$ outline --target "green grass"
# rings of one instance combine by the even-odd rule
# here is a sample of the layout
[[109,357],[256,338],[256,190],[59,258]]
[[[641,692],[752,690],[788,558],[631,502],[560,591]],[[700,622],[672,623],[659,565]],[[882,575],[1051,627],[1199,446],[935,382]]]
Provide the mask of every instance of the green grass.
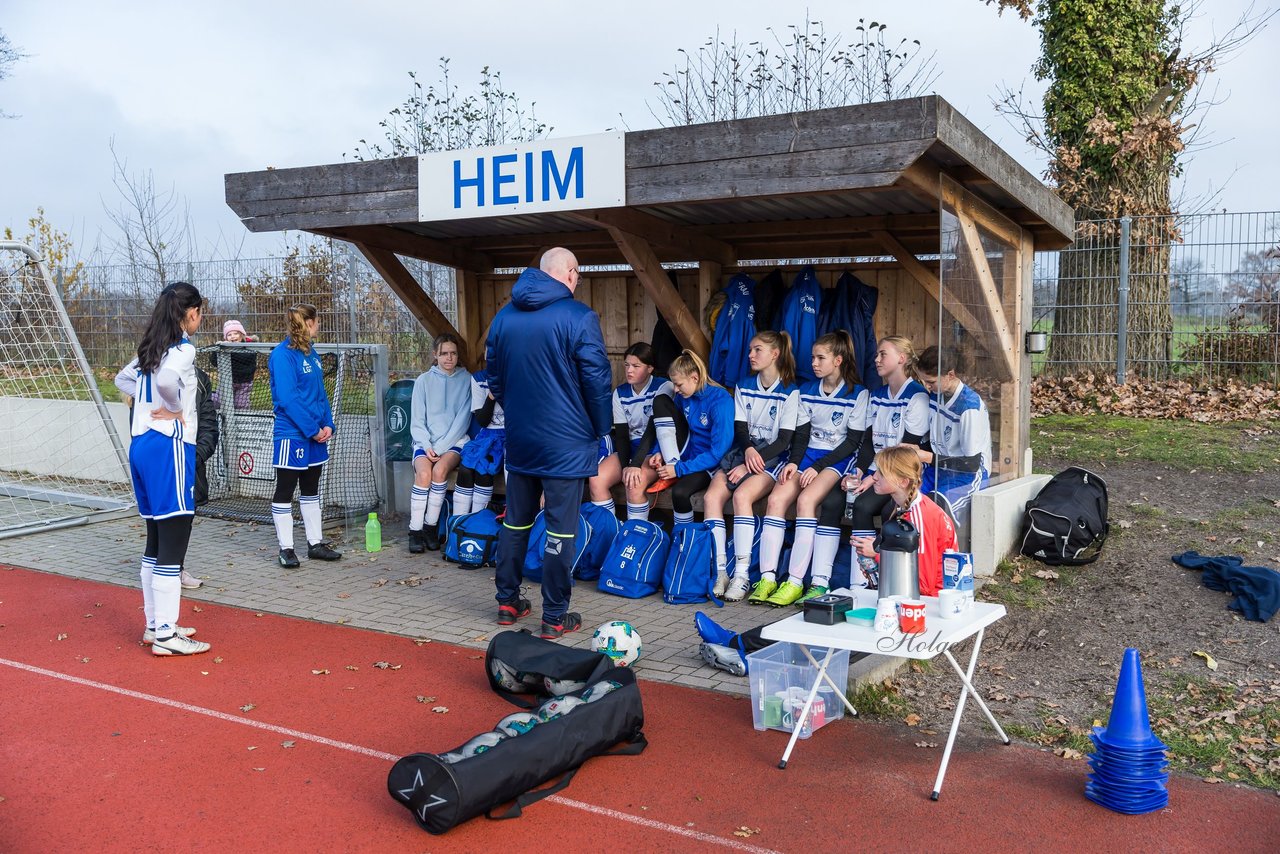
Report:
[[891,680],[860,685],[850,696],[850,701],[861,717],[866,716],[882,717],[903,720],[912,710],[911,706],[898,690]]
[[1188,421],[1159,420],[1097,414],[1087,415],[1068,415],[1058,414],[1033,418],[1031,426],[1031,443],[1037,457],[1077,460],[1090,464],[1141,461],[1165,464],[1183,471],[1211,469],[1254,470],[1270,469],[1279,463],[1274,433],[1259,434],[1257,422],[1241,422],[1205,424]]
[[[1070,587],[1076,584],[1083,569],[1078,567],[1049,567],[1024,556],[1010,556],[1001,560],[993,577],[983,584],[977,595],[980,600],[1025,608],[1029,610],[1039,610],[1049,604],[1046,594],[1051,585]],[[1037,576],[1037,572],[1056,573],[1057,577],[1044,578]]]

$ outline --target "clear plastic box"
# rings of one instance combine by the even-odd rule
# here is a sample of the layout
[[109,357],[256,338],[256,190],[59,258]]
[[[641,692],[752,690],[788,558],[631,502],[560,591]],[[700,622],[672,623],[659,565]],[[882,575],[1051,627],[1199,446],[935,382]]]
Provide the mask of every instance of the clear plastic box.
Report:
[[[803,708],[803,704],[817,677],[818,668],[809,662],[799,645],[780,641],[747,656],[754,728],[758,730],[773,729],[791,733]],[[819,710],[817,701],[808,721],[803,722],[800,737],[806,738],[827,723],[844,717],[845,705],[832,687],[824,679],[817,696],[823,700]],[[847,686],[849,661],[849,650],[836,650],[826,672],[836,686]],[[811,647],[810,652],[819,664],[827,654],[827,648]]]

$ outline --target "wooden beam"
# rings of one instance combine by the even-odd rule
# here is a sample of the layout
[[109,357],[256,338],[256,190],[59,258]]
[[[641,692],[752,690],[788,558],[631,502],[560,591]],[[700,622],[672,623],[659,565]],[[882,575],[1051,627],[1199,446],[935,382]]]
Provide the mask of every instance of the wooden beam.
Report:
[[614,227],[645,239],[649,244],[673,249],[686,255],[682,260],[705,260],[714,261],[722,265],[732,264],[737,260],[734,250],[728,243],[700,234],[639,210],[627,208],[616,208],[591,211],[569,212],[569,216],[586,223],[607,228]]
[[412,274],[390,250],[353,241],[354,245],[427,331],[433,336],[448,333],[463,337],[414,278]]
[[892,255],[917,284],[921,286],[928,295],[954,317],[977,340],[985,344],[988,336],[984,327],[967,306],[955,299],[954,295],[944,291],[938,275],[919,261],[917,257],[893,235],[883,230],[872,233],[882,247]]
[[483,332],[481,325],[481,312],[478,275],[472,271],[461,269],[455,269],[455,290],[460,336],[467,345],[467,359],[465,365],[469,370],[474,370],[479,363],[484,343],[481,339]]
[[451,242],[423,236],[401,229],[390,227],[353,226],[315,229],[314,233],[370,247],[374,247],[401,255],[483,274],[494,270],[493,259],[487,255],[455,244]]
[[641,237],[610,226],[609,232],[626,258],[633,271],[683,346],[698,353],[703,358],[708,357],[710,345],[699,324],[672,284],[651,246]]
[[978,198],[961,184],[948,176],[943,176],[940,182],[943,200],[954,209],[959,210],[963,208],[974,221],[1003,242],[1016,249],[1021,244],[1022,234],[1020,227],[994,208]]
[[700,325],[706,316],[707,305],[712,297],[721,286],[723,274],[723,265],[713,261],[700,261],[698,271],[698,286],[697,319]]
[[988,334],[994,336],[997,350],[991,354],[997,357],[997,364],[1003,369],[1000,378],[1002,382],[1017,377],[1017,367],[1012,334],[1003,307],[1000,293],[997,288],[982,245],[977,225],[969,216],[965,208],[958,208],[956,212],[960,225],[961,241],[978,278],[978,288],[986,308],[990,322]]
[[898,234],[908,231],[917,232],[929,232],[936,238],[939,220],[937,213],[919,214],[829,218],[722,224],[690,227],[708,236],[730,241],[745,241],[757,238],[789,238],[797,236],[817,237],[830,235],[844,237],[854,234],[868,233],[873,230],[889,231]]

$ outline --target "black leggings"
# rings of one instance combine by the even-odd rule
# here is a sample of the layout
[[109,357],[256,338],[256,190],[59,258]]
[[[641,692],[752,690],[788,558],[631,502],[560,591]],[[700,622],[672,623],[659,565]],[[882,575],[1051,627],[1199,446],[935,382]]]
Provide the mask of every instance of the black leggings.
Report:
[[193,515],[181,515],[159,520],[146,519],[146,542],[144,557],[153,558],[158,566],[181,566],[184,562],[190,539],[193,519]]
[[[679,513],[693,513],[692,500],[693,495],[706,490],[711,483],[712,475],[706,472],[693,472],[679,477],[670,490],[673,510]],[[683,448],[688,441],[690,432],[688,423],[683,413],[672,398],[665,395],[657,395],[653,402],[653,417],[669,417],[673,419],[676,431],[677,446]],[[646,450],[642,447],[638,451],[642,459]],[[633,466],[638,464],[644,460],[633,460]]]
[[467,489],[475,486],[484,487],[492,487],[495,482],[495,474],[481,474],[472,469],[465,466],[459,466],[456,471],[455,485],[459,488]]
[[276,468],[276,485],[272,502],[279,504],[292,503],[295,488],[299,488],[300,495],[308,497],[318,495],[323,465],[316,465],[303,470]]
[[[874,519],[881,515],[887,503],[891,500],[891,496],[876,494],[873,489],[869,488],[857,496],[854,503],[852,525],[853,530],[874,530]],[[823,499],[818,512],[818,525],[830,527],[840,527],[843,523],[843,517],[846,501],[846,493],[837,486]]]

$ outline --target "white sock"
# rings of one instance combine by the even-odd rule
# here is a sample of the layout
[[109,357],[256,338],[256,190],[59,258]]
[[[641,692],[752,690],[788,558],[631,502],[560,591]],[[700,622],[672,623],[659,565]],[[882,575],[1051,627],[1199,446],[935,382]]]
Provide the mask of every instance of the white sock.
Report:
[[471,512],[477,512],[487,508],[491,500],[493,492],[493,486],[480,486],[476,485],[473,489],[471,508]]
[[447,482],[431,482],[425,518],[425,525],[433,526],[438,524],[439,518],[446,494]]
[[735,565],[733,571],[734,576],[748,576],[755,530],[755,516],[734,516],[733,518],[733,541],[735,549]]
[[839,547],[840,528],[836,527],[819,526],[816,530],[813,552],[812,570],[810,577],[810,586],[828,587],[836,554]]
[[151,584],[154,603],[156,637],[165,638],[173,635],[178,622],[181,595],[180,574],[180,566],[166,566],[156,565],[152,574]]
[[[649,515],[650,505],[646,502],[639,504],[634,504],[627,502],[627,520],[647,520]],[[688,521],[692,521],[693,514],[692,511],[687,514],[689,518]],[[678,517],[676,521],[681,521]],[[680,513],[675,515],[679,517]]]
[[726,532],[724,519],[704,519],[711,530],[715,547],[715,558],[718,572],[722,573],[726,572],[727,561],[726,548]]
[[764,516],[760,548],[760,567],[762,575],[766,575],[771,579],[775,577],[786,529],[786,520],[780,517]]
[[[852,553],[851,564],[851,569],[850,588],[865,588],[869,581],[862,567],[862,559],[855,548]],[[851,533],[851,537],[860,537],[875,538],[875,530],[856,530]]]
[[291,503],[271,503],[272,518],[280,549],[294,549],[294,522]]
[[473,500],[474,489],[471,487],[455,487],[453,501],[453,515],[463,515],[474,511]]
[[322,513],[319,496],[307,496],[299,495],[299,502],[300,510],[304,526],[304,531],[309,545],[319,543],[323,541]]
[[812,555],[817,523],[816,518],[796,518],[795,523],[795,533],[788,570],[788,581],[798,585],[803,585]]
[[422,529],[427,507],[429,493],[428,489],[414,485],[411,490],[411,502],[410,529],[417,531]]
[[[678,524],[691,523],[694,521],[694,512],[691,510],[685,513],[673,510],[674,523]],[[647,520],[647,511],[644,518]]]
[[669,465],[680,459],[680,452],[678,444],[676,427],[674,419],[670,417],[655,417],[653,421],[659,449],[664,461]]
[[154,629],[155,625],[155,615],[152,582],[153,571],[155,566],[155,558],[143,556],[141,563],[140,578],[144,601],[144,614],[147,628]]
[[616,515],[616,505],[612,498],[600,501],[592,501],[591,503],[607,510],[612,515]]

